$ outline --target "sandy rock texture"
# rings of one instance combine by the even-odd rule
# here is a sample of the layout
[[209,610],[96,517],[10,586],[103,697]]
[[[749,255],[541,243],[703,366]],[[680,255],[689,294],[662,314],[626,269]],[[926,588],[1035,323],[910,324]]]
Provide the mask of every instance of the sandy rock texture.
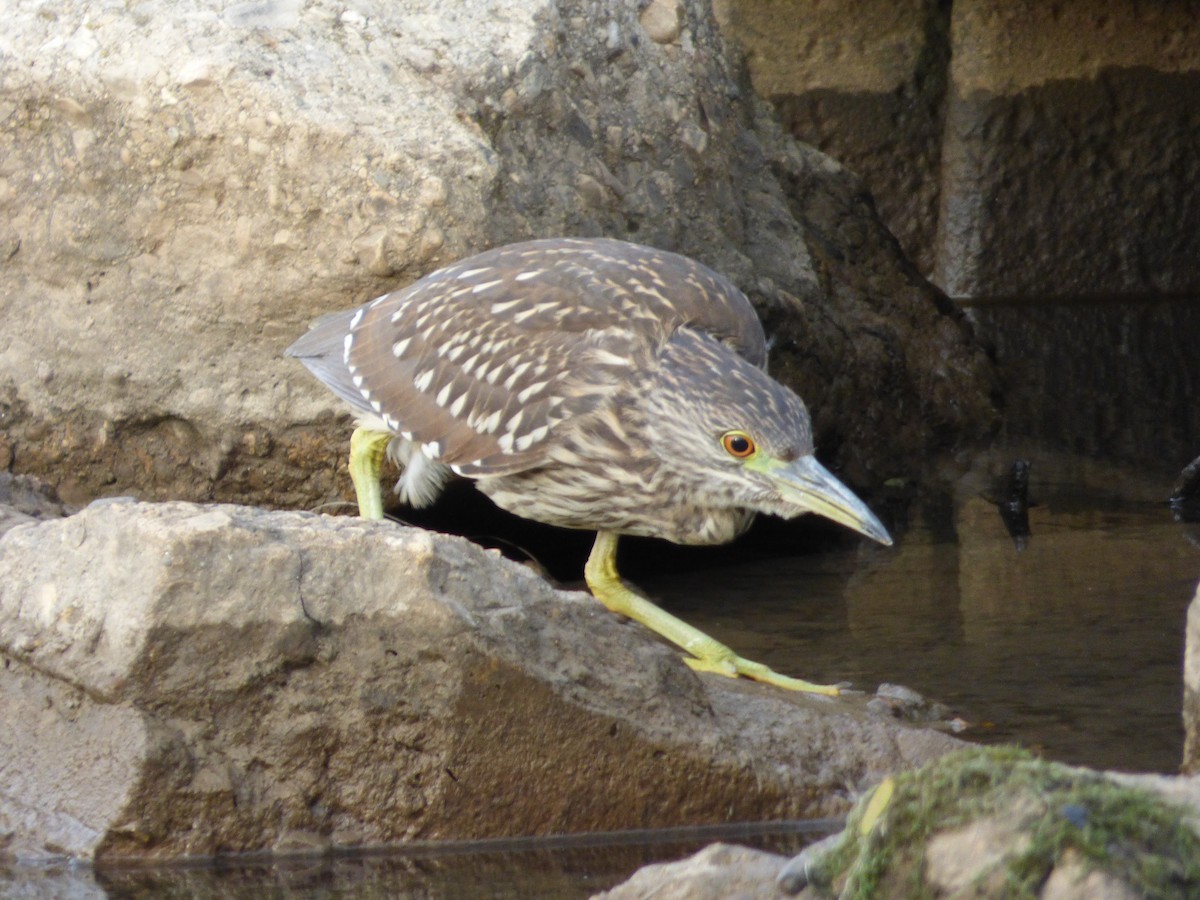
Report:
[[0,536],[16,525],[33,523],[44,519],[61,518],[70,511],[61,501],[50,485],[30,476],[14,476],[6,472],[0,472]]
[[102,500],[69,518],[14,527],[0,541],[0,703],[11,726],[0,731],[0,853],[27,858],[63,855],[105,861],[258,850],[301,851],[426,839],[527,835],[837,814],[883,773],[919,764],[958,745],[954,739],[870,713],[861,697],[824,701],[690,671],[670,647],[610,614],[585,593],[557,591],[526,569],[466,541],[394,525],[222,505],[152,504]]
[[467,254],[518,239],[566,234],[622,237],[688,253],[727,273],[752,296],[776,335],[775,370],[810,400],[825,458],[862,485],[910,470],[931,446],[986,432],[994,422],[992,370],[960,320],[912,270],[880,223],[860,182],[831,160],[788,139],[731,61],[705,0],[616,5],[585,0],[518,0],[457,4],[266,0],[226,4],[148,0],[135,6],[20,0],[9,5],[0,42],[0,458],[0,468],[43,475],[71,503],[124,492],[148,498],[220,499],[295,506],[346,494],[337,470],[346,435],[336,403],[280,352],[317,316],[370,299]]
[[749,900],[780,898],[787,896],[776,884],[778,874],[788,860],[782,856],[741,846],[717,843],[683,860],[646,866],[639,870],[629,879],[611,890],[594,895],[594,900],[641,900],[648,897],[657,900],[722,900],[733,897]]

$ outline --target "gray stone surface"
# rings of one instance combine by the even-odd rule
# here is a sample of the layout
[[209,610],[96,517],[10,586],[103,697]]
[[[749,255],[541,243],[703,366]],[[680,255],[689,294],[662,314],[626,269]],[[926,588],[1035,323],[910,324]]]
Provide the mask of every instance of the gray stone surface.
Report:
[[258,850],[295,851],[429,839],[524,835],[837,814],[850,796],[886,772],[915,765],[957,745],[941,733],[911,729],[869,712],[862,697],[825,701],[690,671],[673,651],[636,626],[618,620],[586,594],[559,592],[527,570],[463,540],[380,522],[224,506],[98,502],[69,519],[15,527],[0,540],[0,692],[10,727],[0,730],[0,851],[25,858],[58,854],[103,860]]
[[1185,652],[1183,675],[1183,720],[1185,732],[1185,742],[1182,766],[1184,772],[1200,775],[1200,585],[1196,594],[1189,606],[1186,623]]
[[26,524],[50,518],[58,518],[68,514],[68,509],[60,500],[51,486],[35,477],[18,475],[0,471],[0,535],[18,524]]
[[876,483],[912,468],[931,446],[986,431],[994,421],[991,368],[961,321],[937,308],[937,295],[912,272],[877,220],[859,182],[826,157],[796,147],[739,77],[704,0],[611,5],[587,0],[499,0],[481,5],[273,0],[216,7],[198,0],[148,0],[131,7],[21,0],[8,6],[0,45],[0,378],[0,467],[44,475],[70,503],[110,494],[300,506],[347,494],[340,463],[346,434],[333,399],[280,353],[316,316],[368,300],[464,255],[516,239],[568,234],[624,237],[688,253],[727,273],[753,297],[777,334],[775,368],[814,406],[824,456],[855,481]]
[[774,900],[785,896],[775,884],[779,869],[787,862],[786,857],[737,845],[714,844],[683,860],[646,866],[620,885],[610,890],[594,895],[594,900],[727,900]]

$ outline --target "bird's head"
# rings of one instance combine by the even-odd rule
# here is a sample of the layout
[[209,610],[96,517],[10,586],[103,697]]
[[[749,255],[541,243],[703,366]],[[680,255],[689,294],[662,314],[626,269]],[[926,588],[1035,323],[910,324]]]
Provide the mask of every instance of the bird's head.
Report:
[[814,512],[888,546],[893,542],[883,525],[861,500],[815,459],[810,418],[801,398],[713,338],[682,328],[661,348],[660,365],[643,396],[650,427],[650,449],[665,463],[673,478],[687,481],[688,494],[697,505],[743,508],[787,518]]

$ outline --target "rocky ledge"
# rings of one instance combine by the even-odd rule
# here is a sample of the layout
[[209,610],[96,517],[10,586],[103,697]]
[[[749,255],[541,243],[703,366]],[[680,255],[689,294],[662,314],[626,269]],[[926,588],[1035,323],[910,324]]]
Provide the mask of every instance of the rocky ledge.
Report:
[[693,672],[651,634],[612,615],[584,593],[559,591],[525,568],[464,540],[385,523],[241,507],[109,500],[69,517],[14,525],[0,540],[0,701],[12,726],[0,731],[0,853],[16,858],[155,859],[245,851],[305,851],[430,839],[525,835],[839,814],[884,774],[916,766],[958,746],[953,738],[872,712],[864,698],[815,699]]

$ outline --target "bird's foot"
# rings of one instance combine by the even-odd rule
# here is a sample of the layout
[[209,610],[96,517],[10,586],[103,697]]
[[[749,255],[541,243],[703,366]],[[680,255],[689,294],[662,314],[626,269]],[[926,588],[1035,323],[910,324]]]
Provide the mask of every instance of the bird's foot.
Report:
[[713,657],[684,657],[685,662],[695,671],[708,672],[734,678],[741,676],[785,689],[828,696],[838,696],[841,692],[839,686],[818,684],[780,674],[764,664],[751,661],[732,654]]
[[741,658],[727,646],[655,605],[644,596],[626,586],[618,576],[615,563],[617,534],[600,531],[585,568],[585,577],[593,595],[611,611],[638,622],[692,655],[684,659],[693,670],[714,673],[729,677],[745,677],[785,689],[836,697],[842,692],[838,686],[816,684],[782,675],[763,664]]

